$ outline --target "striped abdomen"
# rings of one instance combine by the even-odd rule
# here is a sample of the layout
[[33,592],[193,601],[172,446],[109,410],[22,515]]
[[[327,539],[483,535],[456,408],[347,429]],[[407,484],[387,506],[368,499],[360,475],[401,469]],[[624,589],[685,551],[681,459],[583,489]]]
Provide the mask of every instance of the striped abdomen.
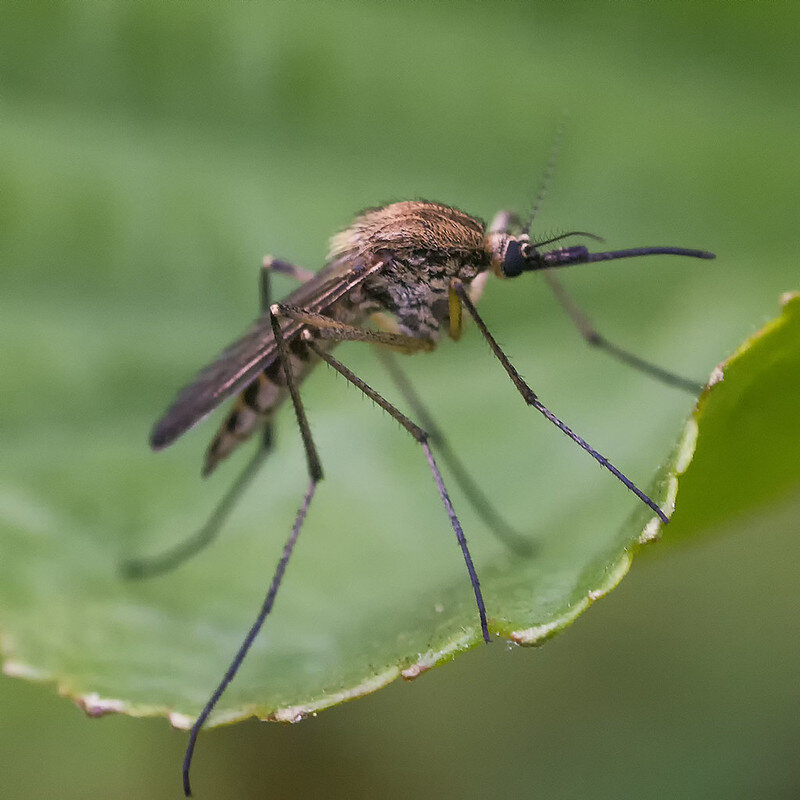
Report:
[[[238,396],[230,412],[207,449],[203,470],[203,476],[210,474],[219,462],[229,455],[255,432],[269,422],[288,394],[284,370],[277,356]],[[297,335],[288,344],[288,355],[295,383],[299,385],[319,359],[307,348]],[[321,342],[319,346],[333,345],[334,343]]]

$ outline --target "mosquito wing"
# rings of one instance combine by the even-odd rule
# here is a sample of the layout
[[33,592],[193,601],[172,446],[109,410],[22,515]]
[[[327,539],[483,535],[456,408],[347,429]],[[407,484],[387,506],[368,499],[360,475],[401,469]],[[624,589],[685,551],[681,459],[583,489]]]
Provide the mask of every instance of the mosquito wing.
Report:
[[153,428],[150,440],[153,449],[163,449],[200,421],[226,399],[236,393],[248,383],[274,359],[276,351],[275,342],[268,314],[256,320],[248,331],[239,339],[230,345],[210,364],[203,369],[192,382],[181,390],[168,410]]
[[[168,446],[184,433],[203,419],[225,400],[245,388],[258,374],[272,363],[277,355],[277,348],[273,333],[269,314],[265,313],[257,319],[244,335],[226,348],[216,359],[199,373],[194,381],[180,391],[171,406],[153,428],[150,439],[151,446],[157,450]],[[327,266],[314,278],[304,284],[285,298],[286,303],[317,311],[323,311],[380,267],[380,262],[368,268],[358,266],[352,268],[337,262]],[[303,327],[301,323],[289,320],[281,320],[281,330],[285,339],[291,339]]]

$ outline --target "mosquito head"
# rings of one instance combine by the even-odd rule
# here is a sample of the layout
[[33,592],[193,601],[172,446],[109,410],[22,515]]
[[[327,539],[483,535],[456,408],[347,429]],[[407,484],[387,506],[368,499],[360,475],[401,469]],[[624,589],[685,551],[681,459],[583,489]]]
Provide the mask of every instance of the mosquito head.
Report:
[[580,236],[602,242],[601,236],[583,231],[571,231],[543,240],[531,241],[528,232],[515,235],[502,231],[490,232],[490,248],[495,271],[500,277],[515,277],[526,271],[533,271],[556,265],[549,263],[555,253],[561,253],[577,251],[589,251],[584,247],[563,248],[543,253],[540,247],[574,236]]
[[577,245],[542,251],[537,248],[569,236],[580,235],[599,240],[597,236],[583,232],[574,231],[544,242],[532,243],[526,234],[517,237],[506,234],[495,259],[496,271],[501,277],[516,277],[524,272],[534,271],[578,264],[650,255],[666,254],[708,259],[715,258],[715,254],[705,251],[667,246],[663,247],[646,247],[604,252],[590,252],[586,245]]
[[517,238],[509,238],[501,264],[501,272],[504,277],[515,277],[519,275],[523,272],[532,269],[530,265],[539,255],[535,248],[529,241],[527,236]]

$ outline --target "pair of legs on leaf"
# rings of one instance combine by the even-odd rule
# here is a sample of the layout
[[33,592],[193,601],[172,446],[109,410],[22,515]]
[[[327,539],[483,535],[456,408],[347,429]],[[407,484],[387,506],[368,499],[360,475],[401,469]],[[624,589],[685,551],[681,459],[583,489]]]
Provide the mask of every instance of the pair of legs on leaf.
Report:
[[[224,676],[191,728],[183,766],[183,782],[185,795],[191,796],[189,772],[193,754],[199,732],[218,701],[237,672],[270,612],[317,486],[323,475],[321,464],[290,365],[279,318],[288,318],[314,327],[315,333],[307,329],[301,334],[304,344],[321,359],[342,375],[399,422],[421,446],[464,557],[478,608],[483,639],[488,643],[490,639],[485,609],[478,578],[463,532],[430,447],[428,434],[346,367],[317,344],[318,339],[331,339],[337,341],[365,341],[398,348],[407,352],[431,348],[433,343],[396,333],[367,330],[337,322],[315,312],[279,304],[269,305],[268,271],[275,268],[276,261],[266,261],[262,276],[262,303],[269,314],[279,358],[302,437],[309,476],[309,483],[261,608]],[[271,445],[272,437],[267,433],[257,454],[225,497],[215,513],[214,528],[207,526],[195,537],[150,565],[156,565],[158,571],[171,567],[204,545],[215,535],[220,523],[238,495],[256,471]],[[295,276],[303,276],[300,271],[285,265]],[[146,567],[148,562],[139,562],[141,567]]]

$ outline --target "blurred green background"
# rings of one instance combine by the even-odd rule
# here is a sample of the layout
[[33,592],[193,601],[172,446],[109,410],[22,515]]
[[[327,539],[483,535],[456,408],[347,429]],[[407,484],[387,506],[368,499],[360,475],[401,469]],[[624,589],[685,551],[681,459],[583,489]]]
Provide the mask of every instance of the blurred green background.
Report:
[[[800,284],[796,267],[800,120],[799,14],[790,4],[408,3],[140,4],[7,4],[0,34],[0,326],[3,385],[0,502],[7,517],[33,519],[59,533],[64,550],[99,546],[84,530],[107,530],[102,563],[111,568],[122,555],[156,550],[162,537],[192,523],[206,491],[195,477],[210,425],[158,459],[146,451],[146,433],[174,390],[253,317],[259,260],[267,251],[316,269],[324,259],[327,238],[364,206],[417,196],[452,203],[487,219],[501,207],[530,208],[563,111],[570,114],[553,185],[538,221],[540,234],[578,227],[605,235],[610,247],[669,244],[712,249],[716,262],[641,261],[575,271],[564,278],[607,337],[686,374],[702,376],[777,311],[778,294]],[[718,526],[694,546],[639,560],[619,588],[541,651],[484,647],[408,686],[398,684],[293,727],[249,722],[202,736],[193,780],[199,797],[387,796],[796,797],[799,792],[800,628],[796,612],[799,487],[783,487],[773,506]],[[569,510],[576,529],[600,513],[624,520],[631,503],[515,404],[476,336],[409,366],[461,452],[514,519],[535,529],[560,524],[559,486],[573,485],[592,502]],[[692,402],[588,352],[538,282],[490,286],[482,305],[488,323],[547,402],[592,441],[646,481],[673,441]],[[4,797],[177,797],[184,738],[161,719],[87,718],[49,687],[1,679],[0,788]],[[365,498],[391,481],[380,511],[391,519],[424,494],[420,515],[437,515],[415,453],[335,377],[319,375],[307,384],[308,402],[329,478],[318,514],[317,540],[359,527],[388,536]],[[289,474],[286,499],[252,491],[250,520],[290,514],[303,484]],[[199,593],[198,603],[223,592],[244,552],[220,547],[220,580]],[[387,383],[369,355],[355,346],[340,351],[360,374]],[[252,560],[271,565],[284,534],[283,524]],[[296,436],[284,414],[280,439],[298,464]],[[335,615],[335,604],[320,592],[307,611]],[[416,550],[396,570],[423,568],[429,554]],[[59,597],[53,594],[53,615],[30,623],[57,626]]]

